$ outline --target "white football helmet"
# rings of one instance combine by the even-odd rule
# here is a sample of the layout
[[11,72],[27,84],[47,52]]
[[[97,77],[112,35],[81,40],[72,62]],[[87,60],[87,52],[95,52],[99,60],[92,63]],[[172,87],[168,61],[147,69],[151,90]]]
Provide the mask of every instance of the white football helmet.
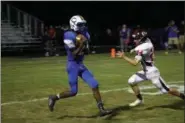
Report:
[[83,17],[79,15],[76,15],[71,18],[69,24],[70,22],[70,28],[75,31],[80,31],[85,29],[86,21]]

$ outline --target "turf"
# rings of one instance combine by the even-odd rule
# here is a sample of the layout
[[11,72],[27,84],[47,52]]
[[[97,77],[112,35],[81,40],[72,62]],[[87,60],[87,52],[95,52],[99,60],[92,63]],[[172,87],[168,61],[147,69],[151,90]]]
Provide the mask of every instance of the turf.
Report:
[[[121,59],[114,59],[110,58],[109,54],[98,54],[96,55],[90,55],[86,57],[85,62],[86,65],[91,71],[99,82],[102,93],[102,97],[106,107],[114,110],[114,114],[104,117],[98,117],[98,111],[90,89],[83,81],[79,79],[79,95],[73,98],[61,100],[56,104],[55,111],[51,113],[48,109],[47,104],[47,98],[49,94],[55,94],[68,88],[68,80],[65,66],[66,64],[66,57],[61,56],[59,57],[25,58],[2,58],[1,61],[2,66],[1,69],[1,103],[2,123],[75,123],[73,122],[80,123],[184,123],[184,102],[176,97],[165,95],[144,95],[145,105],[133,108],[128,108],[128,104],[136,99],[133,94],[128,92],[129,87],[127,81],[130,76],[140,69],[140,67],[133,67]],[[161,74],[168,84],[174,84],[183,87],[184,83],[184,55],[181,55],[173,53],[166,56],[159,52],[156,53],[156,65],[160,70]],[[155,92],[158,90],[153,88],[151,89],[143,90],[143,92]],[[141,84],[141,86],[153,85],[148,81]]]

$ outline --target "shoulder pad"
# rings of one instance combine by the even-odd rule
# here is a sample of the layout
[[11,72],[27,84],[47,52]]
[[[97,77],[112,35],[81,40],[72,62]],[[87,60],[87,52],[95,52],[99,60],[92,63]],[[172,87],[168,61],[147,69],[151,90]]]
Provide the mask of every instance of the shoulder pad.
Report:
[[68,31],[64,33],[64,38],[67,39],[75,39],[76,35],[76,33],[72,31]]

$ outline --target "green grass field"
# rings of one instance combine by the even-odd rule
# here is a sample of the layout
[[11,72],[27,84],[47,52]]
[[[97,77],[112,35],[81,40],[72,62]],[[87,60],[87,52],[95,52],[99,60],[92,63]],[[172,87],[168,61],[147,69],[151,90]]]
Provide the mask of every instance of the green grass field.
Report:
[[[91,89],[81,80],[79,78],[79,92],[77,97],[61,100],[57,102],[54,113],[49,111],[47,105],[47,99],[48,95],[57,93],[68,88],[68,81],[67,74],[65,70],[66,57],[28,58],[2,58],[1,61],[2,67],[1,72],[1,103],[2,123],[184,123],[184,102],[176,97],[165,95],[147,95],[159,91],[153,88],[144,90],[141,91],[144,93],[145,105],[133,108],[128,108],[128,103],[129,103],[135,100],[134,95],[128,91],[129,87],[127,83],[128,78],[137,71],[141,67],[133,67],[121,59],[111,59],[108,54],[100,54],[96,55],[90,55],[86,57],[85,62],[86,65],[91,71],[99,82],[103,100],[107,108],[114,109],[114,114],[103,117],[97,117],[98,110],[97,110],[95,101],[91,93]],[[174,54],[170,54],[166,56],[158,52],[156,55],[156,65],[160,70],[162,76],[167,82],[170,85],[176,86],[182,90],[184,83],[184,55]],[[146,81],[141,84],[141,86],[153,86],[150,82]]]

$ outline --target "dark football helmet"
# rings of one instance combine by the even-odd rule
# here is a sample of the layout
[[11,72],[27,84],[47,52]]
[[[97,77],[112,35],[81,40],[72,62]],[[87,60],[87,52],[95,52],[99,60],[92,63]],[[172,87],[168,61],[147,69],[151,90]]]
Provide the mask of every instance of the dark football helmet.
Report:
[[144,43],[144,42],[147,37],[147,31],[143,30],[138,30],[140,31],[137,31],[132,34],[132,39],[133,37],[135,44],[136,42],[136,45],[143,43]]

